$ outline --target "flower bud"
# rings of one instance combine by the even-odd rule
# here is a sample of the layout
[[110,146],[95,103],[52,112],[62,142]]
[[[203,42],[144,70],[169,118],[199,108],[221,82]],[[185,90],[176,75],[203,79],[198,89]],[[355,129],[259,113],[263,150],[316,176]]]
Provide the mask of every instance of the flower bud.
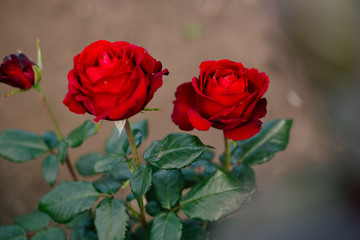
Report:
[[3,62],[0,66],[0,82],[2,82],[9,85],[23,90],[31,88],[35,83],[35,74],[33,68],[34,63],[22,53],[18,55],[12,54],[5,57]]

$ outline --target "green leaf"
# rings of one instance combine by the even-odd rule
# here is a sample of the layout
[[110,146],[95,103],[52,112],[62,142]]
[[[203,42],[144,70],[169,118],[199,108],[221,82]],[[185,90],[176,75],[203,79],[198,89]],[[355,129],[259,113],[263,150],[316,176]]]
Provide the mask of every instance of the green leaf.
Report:
[[94,166],[94,172],[98,173],[110,171],[111,170],[118,166],[119,164],[126,163],[126,159],[122,156],[124,155],[115,154],[111,154],[109,155],[108,155],[96,162]]
[[120,181],[117,180],[117,179],[110,175],[104,175],[103,177],[93,182],[94,187],[100,192],[103,193],[113,195],[118,191],[121,186],[122,185]]
[[196,161],[191,164],[191,167],[199,167],[203,166],[207,164],[213,160],[215,154],[214,151],[207,149],[205,149],[205,150],[201,156]]
[[240,208],[247,199],[250,193],[249,191],[245,190],[243,186],[234,178],[221,170],[217,170],[213,174],[190,190],[180,201],[182,211],[191,218],[200,219],[207,221],[216,221]]
[[51,216],[53,220],[60,223],[64,223],[68,222],[73,219],[76,215],[86,211],[91,208],[91,207],[98,198],[99,194],[95,189],[91,183],[84,181],[75,182],[63,181],[51,191],[42,197],[39,204],[39,210],[46,213]]
[[77,229],[72,232],[71,236],[71,240],[98,240],[97,235],[94,233],[84,228],[80,228],[82,229]]
[[159,144],[160,141],[153,141],[149,147],[144,151],[143,157],[146,162],[148,161],[151,155],[151,153],[154,147],[158,144]]
[[50,131],[46,131],[44,134],[43,138],[47,144],[50,149],[53,150],[58,146],[59,142],[59,140],[57,136],[54,132]]
[[190,168],[186,168],[181,170],[182,172],[183,177],[185,182],[185,188],[188,188],[193,186],[199,182],[202,179],[200,175],[192,169]]
[[84,212],[74,217],[70,222],[66,223],[66,227],[72,229],[80,228],[84,228],[87,227],[92,226],[92,220],[90,215],[89,212]]
[[0,239],[5,240],[27,240],[26,234],[24,229],[18,226],[0,226]]
[[58,161],[56,155],[52,154],[50,155],[48,155],[44,160],[42,164],[42,174],[45,180],[48,184],[52,186],[55,182],[57,178],[58,174]]
[[27,231],[36,231],[41,229],[49,225],[51,220],[51,219],[48,215],[37,210],[33,212],[25,215],[19,216],[16,217],[14,223],[19,226],[23,228]]
[[150,165],[139,165],[136,169],[133,176],[130,179],[130,183],[132,191],[140,206],[140,201],[142,196],[147,192],[149,191],[152,183],[152,169]]
[[231,172],[232,176],[239,180],[243,185],[244,186],[250,189],[253,189],[255,186],[255,182],[256,182],[255,178],[255,174],[252,168],[249,166],[245,164],[241,164],[234,167]]
[[[126,132],[124,131],[123,130],[119,137],[119,134],[118,129],[114,128],[111,134],[107,140],[105,147],[105,149],[108,154],[112,153],[125,154],[127,155],[131,153],[131,149],[127,138]],[[134,139],[137,147],[147,138],[148,134],[148,123],[146,119],[144,119],[138,122],[132,123],[131,124],[131,128],[133,132],[134,136]]]
[[62,139],[59,144],[58,149],[58,161],[62,163],[63,165],[64,163],[68,153],[68,146],[65,140],[66,139]]
[[152,150],[149,158],[147,162],[152,164],[163,169],[180,169],[185,167],[189,165],[198,159],[202,154],[205,150],[207,146],[200,141],[198,137],[192,135],[180,133],[171,133],[155,145]]
[[66,236],[63,230],[59,228],[55,227],[49,227],[48,229],[37,232],[35,236],[31,239],[34,240],[66,240]]
[[180,170],[161,170],[153,174],[153,185],[156,197],[158,201],[162,207],[170,210],[174,205],[176,205],[181,196],[182,192],[184,188],[185,184],[183,177]]
[[94,168],[95,163],[104,158],[104,156],[102,153],[98,152],[91,152],[93,153],[89,153],[80,157],[75,163],[76,168],[80,175],[84,176],[88,176],[95,175]]
[[117,180],[120,181],[125,181],[131,178],[132,177],[132,173],[130,171],[127,163],[126,162],[122,162],[113,168],[109,171],[104,174],[107,175],[111,176]]
[[161,212],[161,213],[155,216],[150,230],[150,240],[180,240],[181,236],[182,226],[182,222],[178,216],[173,212]]
[[203,178],[205,178],[212,174],[213,173],[217,170],[218,170],[218,165],[214,163],[210,162],[208,162],[205,166],[203,174]]
[[82,125],[75,129],[66,137],[66,141],[69,147],[75,148],[81,145],[86,139],[95,134],[95,126],[90,120],[86,120]]
[[161,211],[161,207],[160,206],[157,202],[153,201],[151,201],[147,203],[145,207],[146,208],[146,212],[151,216],[155,216],[156,215]]
[[187,221],[183,223],[183,226],[181,240],[208,240],[209,238],[206,232],[203,228],[200,221],[192,220],[187,220]]
[[26,161],[37,158],[41,156],[49,151],[49,149],[46,143],[43,138],[39,135],[21,130],[13,130],[7,130],[3,131],[0,135],[0,156],[10,161],[18,163],[26,162]]
[[95,211],[95,225],[99,240],[120,240],[124,239],[129,218],[127,213],[126,208],[122,201],[118,199],[112,199],[106,198],[98,205]]
[[249,139],[238,143],[237,148],[241,148],[243,152],[239,161],[243,163],[252,165],[265,163],[273,158],[276,153],[280,151],[285,149],[288,143],[289,139],[289,134],[293,121],[288,119],[278,119],[265,124],[260,132],[260,133]]

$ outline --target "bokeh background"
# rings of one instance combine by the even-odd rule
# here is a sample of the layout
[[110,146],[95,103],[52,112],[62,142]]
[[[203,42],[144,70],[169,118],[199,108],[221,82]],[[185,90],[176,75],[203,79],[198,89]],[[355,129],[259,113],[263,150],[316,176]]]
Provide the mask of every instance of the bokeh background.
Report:
[[[177,86],[197,75],[199,64],[205,60],[231,59],[267,73],[270,78],[270,87],[265,96],[268,100],[268,114],[265,121],[281,118],[293,118],[294,123],[288,148],[266,164],[255,167],[259,194],[253,203],[213,228],[212,239],[360,239],[360,129],[359,125],[360,109],[360,47],[360,2],[356,0],[130,0],[61,0],[34,0],[30,1],[10,0],[0,0],[0,57],[20,50],[35,60],[36,52],[35,42],[39,37],[44,58],[44,67],[42,83],[62,130],[66,134],[87,119],[94,119],[89,115],[75,115],[61,103],[67,91],[67,73],[72,67],[72,58],[86,46],[99,39],[113,41],[124,40],[145,48],[170,71],[170,75],[164,78],[164,83],[148,106],[162,109],[162,112],[148,112],[132,119],[149,118],[150,135],[140,152],[154,140],[160,139],[170,132],[180,131],[171,121],[172,103]],[[24,214],[36,209],[40,197],[51,189],[41,177],[41,160],[35,160],[22,164],[15,164],[0,158],[0,225],[12,224],[16,215]],[[7,98],[0,98],[0,131],[9,128],[19,128],[41,134],[53,127],[35,90]],[[92,150],[103,151],[103,144],[113,127],[113,122],[104,122],[97,135],[86,141],[83,146],[70,152],[73,162],[82,154]],[[207,132],[191,132],[199,135],[203,142],[216,147],[219,153],[224,150],[222,132],[212,129]],[[59,179],[71,179],[67,169],[61,167]],[[0,87],[0,96],[9,93],[12,89],[2,83]]]

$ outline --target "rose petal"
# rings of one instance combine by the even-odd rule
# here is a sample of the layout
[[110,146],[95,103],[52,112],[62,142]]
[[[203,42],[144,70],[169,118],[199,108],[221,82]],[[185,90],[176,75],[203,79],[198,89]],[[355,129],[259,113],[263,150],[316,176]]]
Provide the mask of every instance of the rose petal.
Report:
[[78,114],[83,114],[87,112],[82,103],[75,100],[74,95],[69,92],[68,92],[63,101],[63,102],[69,109],[71,111]]
[[187,112],[187,113],[189,120],[193,127],[194,127],[198,130],[205,131],[209,130],[210,126],[211,128],[212,123],[206,119],[202,117],[201,116],[198,112],[192,109],[189,109]]
[[237,128],[230,130],[225,130],[223,131],[226,138],[231,139],[236,141],[240,141],[251,138],[251,137],[255,135],[260,131],[262,123],[261,121],[257,119],[254,119],[249,122]]
[[173,102],[174,103],[174,107],[173,112],[171,116],[173,122],[177,125],[178,125],[181,130],[187,130],[185,131],[193,130],[194,128],[192,124],[190,123],[187,112],[191,109],[192,109],[196,100],[195,97],[195,92],[191,82],[187,82],[180,85],[177,89],[175,94],[176,98]]

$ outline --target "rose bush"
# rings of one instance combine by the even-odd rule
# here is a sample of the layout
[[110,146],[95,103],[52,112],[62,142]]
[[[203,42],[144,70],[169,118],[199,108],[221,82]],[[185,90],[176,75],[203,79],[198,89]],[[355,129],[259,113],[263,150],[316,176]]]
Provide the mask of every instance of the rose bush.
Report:
[[74,57],[74,68],[68,72],[68,92],[63,102],[72,112],[79,114],[89,113],[96,116],[95,121],[103,119],[116,121],[123,120],[132,116],[141,111],[152,98],[156,90],[162,86],[162,76],[168,74],[168,69],[162,70],[162,65],[160,61],[156,61],[144,48],[122,41],[112,42],[101,40],[88,45],[81,53]]
[[35,74],[33,68],[34,63],[22,53],[18,55],[12,54],[5,57],[3,62],[0,67],[0,82],[2,82],[9,85],[23,90],[31,88],[35,82]]
[[218,61],[204,61],[200,66],[200,74],[198,78],[194,77],[191,82],[184,83],[177,88],[176,99],[174,102],[174,109],[171,117],[174,123],[182,130],[190,130],[194,129],[205,131],[211,127],[222,129],[226,138],[238,141],[250,138],[260,131],[262,123],[259,119],[265,116],[267,103],[266,99],[262,97],[268,88],[269,80],[265,73],[260,73],[256,68],[249,69],[244,67],[241,63],[237,63],[229,60],[222,60]]

